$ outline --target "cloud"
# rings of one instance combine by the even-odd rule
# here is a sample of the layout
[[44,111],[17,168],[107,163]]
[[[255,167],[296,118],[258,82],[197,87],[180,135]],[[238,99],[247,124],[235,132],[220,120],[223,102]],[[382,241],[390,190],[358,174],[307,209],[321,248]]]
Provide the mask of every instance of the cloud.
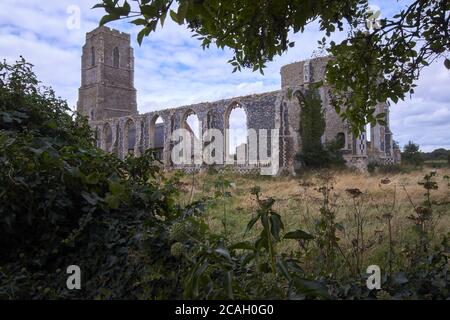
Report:
[[418,82],[418,85],[412,98],[408,98],[391,107],[391,126],[394,133],[394,139],[399,141],[400,145],[404,145],[411,140],[419,144],[424,151],[431,151],[438,147],[450,148],[450,72],[443,66],[443,59],[435,62],[429,67],[424,69]]
[[[141,113],[153,110],[276,90],[280,88],[280,69],[283,65],[311,57],[317,47],[317,43],[323,36],[317,23],[311,23],[302,34],[290,34],[290,39],[297,44],[281,56],[268,63],[263,75],[247,70],[232,74],[232,66],[226,62],[233,57],[231,50],[214,48],[203,50],[200,46],[200,42],[192,36],[189,30],[167,19],[165,26],[145,39],[142,47],[136,43],[137,27],[125,22],[114,22],[110,26],[131,34],[132,45],[135,49],[135,85],[138,92],[138,108]],[[71,0],[62,0],[49,2],[24,0],[1,0],[0,5],[0,57],[12,62],[22,55],[34,65],[38,77],[45,85],[49,85],[72,106],[76,105],[78,90],[80,83],[81,49],[85,39],[85,33],[96,27],[103,13],[101,9],[94,10],[90,9],[98,0],[83,0],[75,2]],[[438,147],[450,147],[450,75],[440,60],[424,70],[414,96],[391,107],[391,124],[394,137],[402,145],[412,140],[420,144],[423,150],[431,150]],[[81,14],[80,29],[69,29],[66,22],[70,16],[66,9],[75,3],[79,6]],[[381,8],[382,16],[391,16],[403,4],[390,0],[369,1]],[[335,40],[340,41],[346,34],[335,34]]]

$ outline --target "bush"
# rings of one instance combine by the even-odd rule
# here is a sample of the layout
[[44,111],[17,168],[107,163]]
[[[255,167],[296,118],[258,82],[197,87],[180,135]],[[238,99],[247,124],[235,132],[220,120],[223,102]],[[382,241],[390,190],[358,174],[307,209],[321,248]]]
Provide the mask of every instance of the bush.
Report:
[[[221,201],[232,196],[228,189],[230,183],[221,176],[216,182],[216,191],[213,198],[194,202],[183,208],[176,205],[179,186],[177,173],[169,180],[161,172],[150,150],[139,158],[129,157],[123,161],[94,147],[91,132],[85,118],[70,115],[66,102],[56,98],[52,90],[40,88],[29,64],[22,60],[13,66],[0,63],[0,247],[0,299],[59,299],[63,298],[102,299],[222,299],[399,298],[446,299],[449,293],[448,270],[449,243],[447,237],[436,247],[430,241],[433,212],[431,193],[437,186],[432,173],[419,182],[426,190],[425,200],[410,217],[420,238],[418,244],[397,252],[409,258],[404,272],[383,277],[383,292],[369,291],[363,282],[362,257],[365,247],[356,235],[355,246],[347,249],[339,245],[338,231],[346,227],[337,221],[332,199],[333,179],[324,175],[324,184],[316,189],[323,197],[318,219],[311,233],[301,230],[286,230],[281,217],[274,209],[275,198],[261,199],[261,187],[253,187],[250,192],[256,199],[256,208],[239,243],[232,243],[227,236],[226,208],[224,204],[223,235],[210,232],[203,216],[208,201]],[[79,265],[82,271],[82,289],[69,291],[66,287],[68,265]],[[362,191],[349,189],[355,205],[354,217],[361,218]],[[297,243],[299,248],[288,253],[280,250],[288,242]],[[246,234],[256,230],[256,238],[247,239]],[[361,221],[356,227],[362,233]],[[310,264],[309,272],[302,267]]]
[[418,145],[411,141],[410,140],[406,146],[405,144],[404,150],[402,154],[402,161],[406,164],[417,166],[421,166],[423,164],[424,160],[419,148],[419,145]]
[[[130,158],[123,161],[94,147],[91,130],[83,117],[70,115],[70,110],[65,102],[57,98],[51,89],[40,87],[30,65],[22,59],[12,66],[5,63],[0,64],[0,247],[0,271],[2,275],[0,283],[0,298],[61,298],[72,296],[86,298],[105,297],[112,298],[137,297],[145,292],[149,292],[158,296],[173,297],[178,292],[167,283],[173,281],[173,286],[177,286],[179,276],[170,271],[156,281],[141,282],[148,268],[148,261],[154,267],[158,265],[160,259],[164,260],[164,271],[171,263],[170,242],[166,234],[171,221],[180,214],[174,203],[176,191],[174,183],[161,175],[150,150],[140,159]],[[81,266],[83,277],[83,290],[67,291],[65,284],[67,267],[74,264]],[[143,243],[142,239],[147,237],[153,241]]]
[[375,162],[370,162],[368,165],[368,171],[371,175],[376,173],[381,174],[401,174],[408,173],[418,169],[415,167],[408,166],[397,164],[382,164]]

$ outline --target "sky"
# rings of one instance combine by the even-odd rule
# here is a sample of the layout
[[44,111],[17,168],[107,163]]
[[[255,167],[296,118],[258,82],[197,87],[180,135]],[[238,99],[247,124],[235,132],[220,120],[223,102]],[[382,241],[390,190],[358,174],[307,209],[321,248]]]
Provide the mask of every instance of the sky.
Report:
[[[317,41],[323,37],[316,24],[309,26],[304,33],[290,35],[297,45],[281,56],[275,58],[273,62],[268,63],[263,75],[249,70],[232,73],[232,66],[226,62],[232,57],[231,51],[214,48],[203,50],[198,40],[194,39],[189,31],[167,19],[163,28],[152,34],[139,46],[136,41],[136,36],[139,29],[125,21],[110,23],[108,26],[131,34],[135,55],[135,85],[138,97],[138,109],[140,113],[161,109],[280,89],[280,69],[283,65],[311,57],[317,49]],[[51,0],[47,1],[27,0],[0,0],[0,58],[12,63],[21,55],[35,66],[34,70],[44,85],[52,86],[58,95],[67,101],[71,107],[75,107],[81,79],[81,48],[85,40],[85,34],[96,27],[104,12],[100,9],[90,10],[97,0]],[[423,152],[442,147],[450,149],[450,73],[443,65],[443,61],[438,61],[423,71],[415,93],[412,97],[391,106],[391,128],[394,134],[394,139],[402,146],[411,140],[419,144]],[[380,8],[381,16],[390,16],[408,1],[378,0],[370,3]],[[79,25],[73,22],[79,11]],[[336,40],[342,39],[342,35],[336,34]]]

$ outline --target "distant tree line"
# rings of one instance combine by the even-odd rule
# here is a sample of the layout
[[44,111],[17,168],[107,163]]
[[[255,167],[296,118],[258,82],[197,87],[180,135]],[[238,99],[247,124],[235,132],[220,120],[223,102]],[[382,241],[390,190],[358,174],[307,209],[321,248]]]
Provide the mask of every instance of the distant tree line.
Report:
[[440,148],[436,149],[431,152],[421,152],[419,145],[413,142],[414,141],[409,141],[404,147],[402,154],[402,162],[406,164],[418,166],[422,165],[426,161],[448,161],[450,166],[450,151],[444,148]]

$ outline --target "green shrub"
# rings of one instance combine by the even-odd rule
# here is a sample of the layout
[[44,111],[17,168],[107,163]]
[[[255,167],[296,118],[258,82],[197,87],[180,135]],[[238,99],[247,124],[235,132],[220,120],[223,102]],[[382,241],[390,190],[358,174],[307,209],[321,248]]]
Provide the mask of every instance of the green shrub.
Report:
[[367,166],[367,169],[370,174],[374,174],[378,165],[376,162],[369,162]]
[[421,166],[424,162],[424,160],[419,148],[419,145],[418,145],[411,141],[409,141],[407,145],[404,146],[404,150],[402,154],[402,161],[406,164],[417,166]]
[[316,89],[312,88],[304,93],[299,93],[298,99],[301,107],[300,122],[301,151],[296,155],[296,159],[308,168],[318,168],[339,167],[343,167],[345,163],[341,151],[343,141],[339,137],[323,145],[321,140],[325,129],[325,120],[323,112],[321,99]]
[[[66,103],[56,98],[50,89],[40,88],[29,64],[22,60],[12,66],[5,63],[0,64],[0,247],[0,299],[61,299],[70,298],[93,299],[224,299],[409,298],[446,299],[449,295],[448,268],[449,246],[447,237],[438,245],[431,244],[433,209],[432,191],[438,187],[432,172],[419,183],[426,189],[424,201],[409,218],[414,224],[419,241],[399,252],[409,260],[404,270],[383,278],[383,291],[368,290],[364,283],[363,256],[366,247],[362,241],[363,226],[360,204],[365,202],[358,189],[347,189],[352,195],[356,212],[350,214],[355,217],[358,234],[353,248],[343,248],[339,243],[339,233],[347,228],[337,221],[332,199],[333,179],[324,175],[324,185],[315,188],[323,197],[319,216],[311,234],[301,230],[285,230],[281,215],[274,210],[275,198],[261,198],[261,188],[253,187],[250,192],[256,199],[255,211],[247,225],[245,235],[236,243],[231,242],[227,226],[230,213],[224,200],[231,197],[230,184],[222,175],[216,180],[214,197],[191,203],[183,208],[176,204],[179,173],[168,179],[163,175],[150,150],[139,158],[129,157],[123,161],[94,147],[91,132],[85,118],[78,116],[72,117]],[[204,217],[207,202],[223,204],[223,221],[224,233],[216,234],[210,231]],[[77,264],[82,269],[82,289],[70,291],[66,288],[66,267]],[[278,250],[286,242],[298,243],[298,249],[288,253]],[[247,238],[249,231],[256,231],[256,238]],[[312,265],[307,272],[303,267],[304,263]]]
[[[166,234],[170,221],[180,214],[174,203],[176,188],[173,182],[165,179],[159,171],[150,150],[140,159],[130,158],[123,161],[94,147],[91,130],[83,117],[70,115],[70,110],[65,102],[57,98],[51,89],[40,87],[30,65],[22,60],[12,66],[5,63],[0,63],[0,245],[2,249],[0,253],[0,298],[61,298],[72,296],[86,298],[105,297],[110,298],[137,297],[144,292],[150,292],[156,296],[173,297],[177,293],[167,282],[177,283],[178,275],[169,276],[169,272],[160,281],[141,283],[148,265],[142,261],[149,260],[150,265],[156,266],[162,258],[165,270],[171,264],[170,241]],[[65,284],[67,267],[74,264],[81,266],[83,277],[83,290],[67,291]],[[143,251],[141,237],[152,239]],[[149,237],[148,230],[154,231]]]

